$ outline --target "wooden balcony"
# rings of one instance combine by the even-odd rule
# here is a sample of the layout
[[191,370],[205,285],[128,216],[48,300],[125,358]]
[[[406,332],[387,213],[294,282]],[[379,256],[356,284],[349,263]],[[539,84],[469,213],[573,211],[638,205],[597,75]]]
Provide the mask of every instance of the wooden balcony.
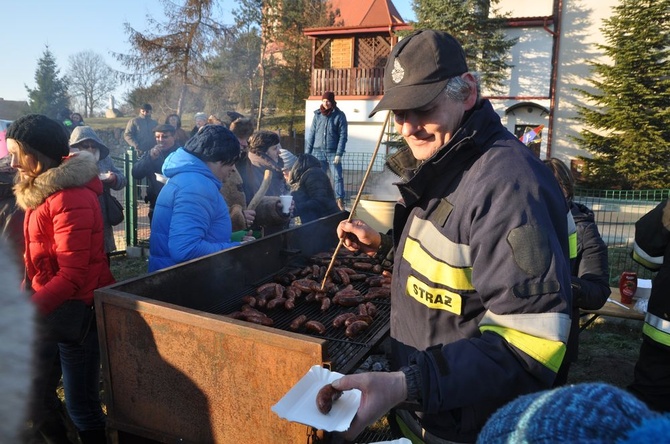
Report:
[[333,91],[336,96],[378,96],[383,94],[383,84],[384,68],[347,68],[343,69],[312,69],[311,90],[310,94],[314,96],[323,94],[326,91]]

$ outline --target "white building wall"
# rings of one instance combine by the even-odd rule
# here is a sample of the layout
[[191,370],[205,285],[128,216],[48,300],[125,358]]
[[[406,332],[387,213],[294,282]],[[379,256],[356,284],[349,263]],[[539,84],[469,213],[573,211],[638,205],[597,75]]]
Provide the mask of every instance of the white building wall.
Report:
[[[562,33],[559,43],[560,50],[557,68],[557,79],[552,140],[552,155],[568,163],[578,156],[590,156],[587,152],[580,150],[572,138],[578,136],[582,127],[576,120],[576,105],[582,103],[584,99],[575,88],[589,89],[587,81],[591,74],[587,61],[604,61],[602,54],[595,45],[604,42],[600,30],[603,25],[603,20],[611,16],[613,8],[620,0],[562,0],[563,12],[561,19]],[[491,102],[507,128],[513,131],[515,125],[525,124],[532,125],[545,124],[541,154],[545,159],[549,124],[548,115],[543,109],[550,109],[551,67],[554,41],[551,34],[542,27],[531,28],[511,28],[507,31],[513,37],[519,37],[519,41],[511,51],[510,62],[514,67],[510,70],[505,90],[496,96],[507,96],[513,99],[495,99]],[[337,106],[346,113],[349,124],[349,140],[346,151],[370,153],[374,150],[386,112],[381,112],[370,118],[366,117],[376,104],[377,100],[340,100]],[[548,17],[553,15],[554,0],[502,0],[499,6],[501,11],[509,13],[511,18]],[[310,131],[313,112],[320,106],[320,100],[306,100],[305,133]],[[508,113],[509,108],[521,102],[536,104],[537,108],[522,107]],[[483,91],[484,96],[491,92]]]
[[591,157],[589,153],[579,149],[572,138],[578,136],[582,128],[581,124],[575,120],[577,113],[576,104],[584,104],[584,97],[574,89],[578,88],[592,90],[587,81],[592,75],[588,61],[606,62],[607,60],[600,50],[595,45],[599,43],[605,43],[600,30],[603,25],[603,20],[609,18],[612,14],[612,7],[619,4],[619,0],[592,0],[588,2],[576,0],[564,0],[564,6],[562,20],[562,34],[560,44],[560,54],[558,64],[556,96],[554,116],[554,131],[552,143],[552,154],[567,163],[578,156],[584,156]]

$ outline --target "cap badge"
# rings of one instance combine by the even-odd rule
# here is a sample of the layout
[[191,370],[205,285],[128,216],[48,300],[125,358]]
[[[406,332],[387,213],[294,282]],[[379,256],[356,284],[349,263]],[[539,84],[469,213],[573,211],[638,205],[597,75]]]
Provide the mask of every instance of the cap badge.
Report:
[[392,79],[395,84],[400,83],[404,77],[405,72],[404,69],[399,62],[397,58],[394,61],[394,65],[393,69],[391,73]]

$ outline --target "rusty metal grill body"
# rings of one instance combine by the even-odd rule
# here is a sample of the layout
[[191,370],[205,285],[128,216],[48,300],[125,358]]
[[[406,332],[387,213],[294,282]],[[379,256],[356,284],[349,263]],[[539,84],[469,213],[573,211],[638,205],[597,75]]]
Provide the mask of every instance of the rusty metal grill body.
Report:
[[[242,307],[241,298],[283,271],[305,264],[310,256],[334,248],[337,244],[336,225],[348,215],[340,213],[241,246],[97,290],[95,300],[109,426],[113,440],[118,430],[164,442],[308,442],[316,435],[309,427],[279,419],[270,409],[313,365],[330,365],[336,372],[349,373],[389,334],[389,301],[373,300],[379,311],[371,327],[354,339],[345,338],[343,330],[332,328],[332,319],[340,313],[356,309],[333,306],[323,314],[317,303],[298,303],[293,311],[278,309],[268,312],[275,322],[273,327],[259,326],[224,316]],[[288,325],[299,313],[320,321],[328,328],[324,336],[288,331]]]

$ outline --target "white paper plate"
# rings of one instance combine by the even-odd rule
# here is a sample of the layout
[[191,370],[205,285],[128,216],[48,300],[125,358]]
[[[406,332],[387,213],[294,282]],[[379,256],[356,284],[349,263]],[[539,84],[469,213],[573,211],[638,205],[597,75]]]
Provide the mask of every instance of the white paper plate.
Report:
[[316,397],[319,391],[324,385],[342,377],[340,373],[330,371],[317,365],[312,367],[302,379],[273,406],[271,410],[281,418],[313,427],[320,430],[345,432],[349,427],[360,405],[361,391],[356,389],[345,391],[339,399],[334,403],[331,411],[327,414],[322,414],[316,407]]
[[110,178],[112,173],[110,172],[106,172],[104,173],[100,173],[99,175],[99,179],[102,180],[106,180]]
[[168,179],[167,177],[159,173],[155,173],[155,176],[158,181],[165,184],[166,182],[167,184]]

